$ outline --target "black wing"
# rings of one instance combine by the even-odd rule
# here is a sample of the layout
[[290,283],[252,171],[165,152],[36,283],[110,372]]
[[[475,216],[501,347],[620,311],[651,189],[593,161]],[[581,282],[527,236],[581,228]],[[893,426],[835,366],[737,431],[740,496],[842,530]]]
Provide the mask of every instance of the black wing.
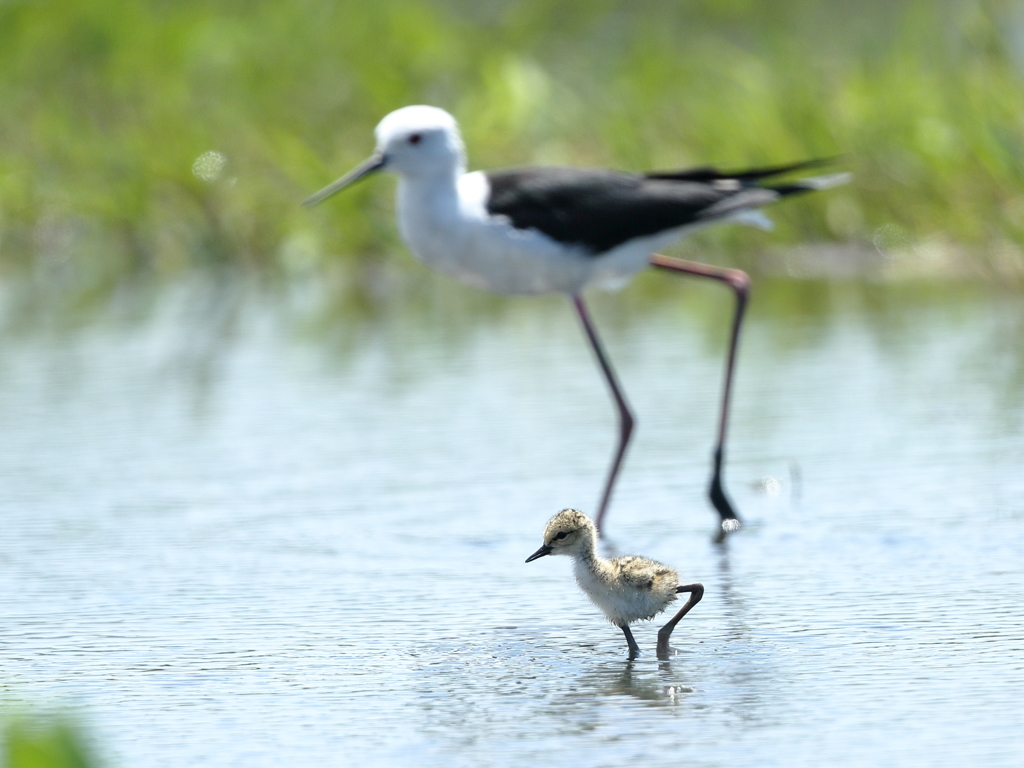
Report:
[[748,183],[754,182],[796,171],[834,164],[838,158],[818,158],[784,165],[734,171],[721,171],[711,166],[673,171],[657,171],[644,174],[646,178],[657,179],[670,179],[709,182],[727,180],[735,180]]
[[749,181],[779,174],[805,165],[727,175],[708,169],[642,175],[605,170],[558,167],[532,167],[485,172],[491,187],[486,209],[493,215],[506,215],[517,229],[537,229],[560,243],[582,245],[594,254],[603,253],[633,238],[652,235],[686,225],[723,217],[741,210],[765,205],[784,195],[806,190],[798,182],[779,188],[755,186]]

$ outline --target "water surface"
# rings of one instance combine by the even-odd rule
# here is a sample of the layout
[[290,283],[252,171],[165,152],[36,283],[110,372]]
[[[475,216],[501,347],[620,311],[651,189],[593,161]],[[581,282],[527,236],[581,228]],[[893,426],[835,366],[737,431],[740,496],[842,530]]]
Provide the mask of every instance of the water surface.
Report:
[[569,310],[558,300],[512,300],[455,326],[413,311],[363,326],[343,346],[284,319],[264,300],[246,300],[226,314],[199,312],[190,298],[168,297],[146,322],[95,321],[73,331],[8,334],[0,351],[0,695],[8,701],[74,708],[111,766],[482,765],[907,766],[1019,765],[1024,757],[1024,470],[1024,318],[1018,298],[970,288],[832,286],[786,282],[760,286],[742,349],[726,484],[749,526],[721,547],[709,540],[714,516],[705,499],[727,307],[696,290],[646,308],[629,292],[598,303],[596,311],[641,425],[608,521],[612,548],[661,558],[707,586],[706,598],[677,628],[671,662],[654,660],[655,626],[635,630],[645,656],[629,664],[623,640],[574,587],[568,560],[545,559],[526,565],[548,517],[564,505],[592,510],[613,441],[613,410]]

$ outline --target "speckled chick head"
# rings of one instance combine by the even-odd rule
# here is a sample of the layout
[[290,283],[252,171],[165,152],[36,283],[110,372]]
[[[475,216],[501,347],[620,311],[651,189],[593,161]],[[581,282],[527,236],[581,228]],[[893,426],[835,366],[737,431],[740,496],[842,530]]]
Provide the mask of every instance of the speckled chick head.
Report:
[[544,544],[552,548],[551,555],[574,555],[582,549],[589,549],[593,546],[597,536],[596,527],[589,517],[580,511],[575,509],[568,508],[562,510],[550,519],[546,527],[543,536]]
[[549,520],[544,531],[544,543],[526,562],[548,555],[593,556],[597,534],[596,527],[588,516],[578,510],[566,508],[562,510]]

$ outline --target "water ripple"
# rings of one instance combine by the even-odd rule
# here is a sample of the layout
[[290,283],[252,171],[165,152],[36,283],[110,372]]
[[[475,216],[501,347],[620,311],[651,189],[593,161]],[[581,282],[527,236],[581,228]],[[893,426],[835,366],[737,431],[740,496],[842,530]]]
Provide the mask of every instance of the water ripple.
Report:
[[[75,707],[90,724],[113,764],[159,766],[322,764],[465,766],[525,764],[758,766],[1017,765],[1024,750],[1024,657],[1019,610],[1024,594],[1021,426],[997,410],[997,382],[967,365],[998,325],[998,305],[981,302],[947,316],[935,308],[904,318],[900,336],[888,336],[856,312],[816,332],[755,317],[745,342],[728,479],[749,525],[722,548],[710,543],[712,516],[702,499],[720,366],[718,349],[665,312],[611,338],[642,425],[610,518],[613,548],[656,556],[707,585],[706,598],[676,631],[671,662],[654,660],[655,624],[635,629],[645,655],[627,663],[624,640],[575,589],[568,564],[556,558],[524,565],[553,509],[591,505],[611,444],[612,413],[570,318],[525,306],[516,323],[483,325],[460,349],[418,347],[416,379],[383,387],[378,349],[368,344],[343,371],[320,364],[317,352],[272,335],[242,336],[198,416],[186,380],[145,357],[160,344],[99,331],[66,341],[70,350],[31,343],[6,348],[1,369],[0,606],[4,698]],[[756,483],[777,477],[778,493],[764,494]],[[685,396],[687,412],[663,408]]]

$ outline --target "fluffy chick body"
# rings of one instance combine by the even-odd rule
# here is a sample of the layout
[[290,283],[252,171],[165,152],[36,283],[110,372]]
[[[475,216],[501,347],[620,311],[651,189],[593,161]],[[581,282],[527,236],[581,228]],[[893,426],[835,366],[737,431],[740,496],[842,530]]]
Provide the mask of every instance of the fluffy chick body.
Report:
[[600,557],[596,552],[597,531],[589,517],[576,509],[564,509],[549,520],[544,533],[544,544],[530,559],[548,555],[565,555],[574,558],[574,574],[578,584],[591,600],[615,626],[622,628],[636,621],[654,618],[677,599],[677,588],[681,585],[676,570],[659,562],[640,556],[622,556],[610,560]]

